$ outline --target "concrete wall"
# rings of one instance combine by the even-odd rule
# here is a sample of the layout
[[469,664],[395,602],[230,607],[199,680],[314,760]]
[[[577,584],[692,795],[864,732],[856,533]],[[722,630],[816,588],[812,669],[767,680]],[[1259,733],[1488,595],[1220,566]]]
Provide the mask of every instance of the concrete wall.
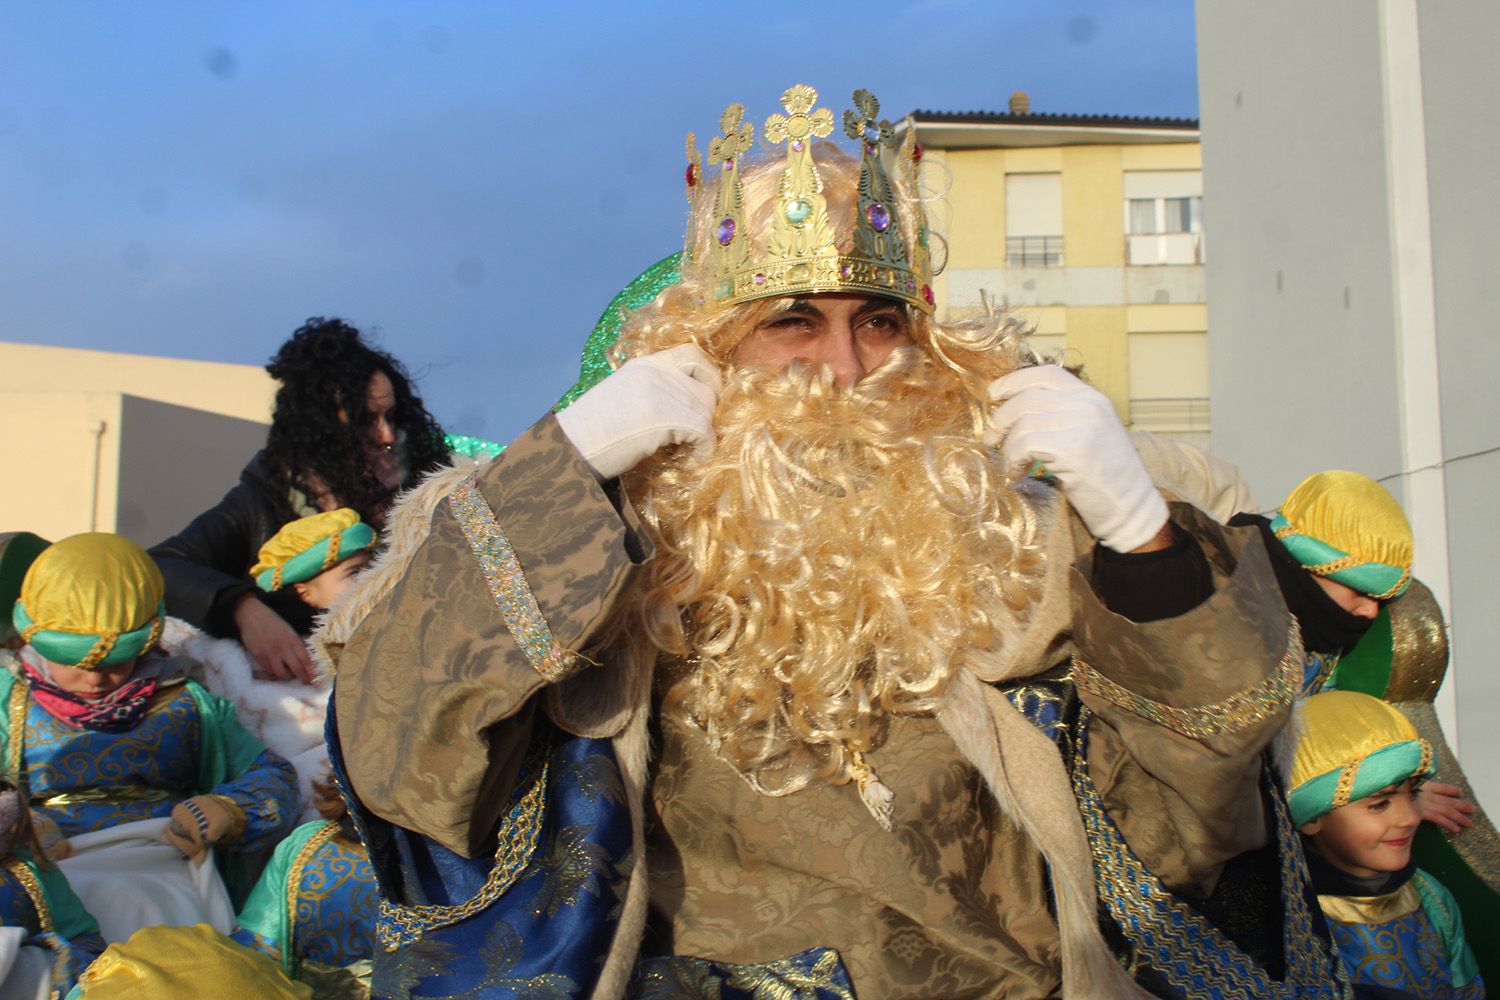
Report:
[[121,396],[114,392],[52,392],[0,391],[0,410],[4,415],[4,433],[0,433],[0,465],[4,478],[4,488],[0,490],[0,531],[31,531],[51,541],[87,530],[114,530],[120,425]]
[[252,455],[265,444],[267,425],[126,395],[121,403],[115,531],[148,547],[176,533],[193,518],[217,502],[238,481],[240,471]]
[[1492,328],[1500,307],[1495,236],[1500,232],[1500,189],[1495,176],[1500,85],[1500,7],[1490,1],[1334,0],[1318,4],[1265,0],[1255,4],[1197,4],[1205,196],[1214,244],[1207,263],[1215,450],[1239,463],[1261,501],[1272,505],[1306,474],[1340,466],[1380,477],[1404,505],[1417,533],[1417,571],[1448,611],[1454,656],[1438,711],[1482,799],[1500,803],[1500,678],[1491,661],[1500,643],[1500,620],[1489,607],[1499,549],[1491,513],[1500,485],[1500,456],[1484,451],[1500,446],[1500,399],[1493,389],[1500,353]]
[[228,364],[143,355],[64,348],[0,341],[0,391],[116,392],[269,424],[276,384],[259,366]]

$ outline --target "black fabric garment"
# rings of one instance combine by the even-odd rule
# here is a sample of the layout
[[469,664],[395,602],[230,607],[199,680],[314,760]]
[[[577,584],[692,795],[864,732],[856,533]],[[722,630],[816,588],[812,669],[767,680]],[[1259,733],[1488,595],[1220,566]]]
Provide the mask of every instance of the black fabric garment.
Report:
[[298,517],[288,497],[274,486],[264,452],[257,453],[241,473],[240,481],[212,508],[195,518],[184,530],[148,550],[160,567],[165,578],[167,612],[219,637],[239,638],[233,619],[234,605],[246,594],[252,594],[272,608],[300,634],[309,634],[318,611],[302,601],[293,588],[287,587],[271,595],[258,590],[248,576],[248,570],[256,563],[260,547],[285,525]]
[[1275,536],[1269,519],[1256,514],[1240,513],[1231,518],[1229,524],[1236,527],[1252,525],[1260,529],[1285,602],[1301,627],[1304,646],[1310,652],[1343,654],[1352,649],[1368,630],[1373,621],[1347,612],[1329,595]]
[[1320,895],[1367,897],[1388,895],[1402,888],[1413,876],[1417,867],[1415,858],[1411,859],[1403,869],[1370,877],[1355,876],[1344,871],[1322,856],[1311,839],[1304,836],[1303,841],[1309,875],[1315,892]]
[[1095,547],[1091,584],[1096,594],[1110,610],[1139,624],[1175,617],[1192,609],[1212,595],[1214,589],[1210,567],[1199,543],[1190,535],[1173,527],[1174,541],[1168,548],[1147,553],[1119,553],[1100,544]]

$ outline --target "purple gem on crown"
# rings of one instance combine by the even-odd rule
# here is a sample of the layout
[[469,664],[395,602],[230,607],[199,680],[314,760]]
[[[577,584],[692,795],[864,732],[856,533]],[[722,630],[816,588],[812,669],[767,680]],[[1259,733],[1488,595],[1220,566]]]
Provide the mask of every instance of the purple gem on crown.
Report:
[[721,246],[726,246],[730,244],[734,238],[736,227],[734,218],[724,218],[718,225],[716,229],[716,238]]
[[877,232],[885,232],[889,227],[891,220],[890,211],[882,203],[874,203],[867,209],[867,217],[872,228]]
[[848,264],[843,264],[840,268],[840,273],[843,278],[849,278],[852,273],[852,267]]
[[753,282],[758,286],[764,285],[766,281],[766,277],[763,273],[754,274]]
[[801,152],[804,147],[804,143],[801,141],[794,141],[791,145],[792,151]]

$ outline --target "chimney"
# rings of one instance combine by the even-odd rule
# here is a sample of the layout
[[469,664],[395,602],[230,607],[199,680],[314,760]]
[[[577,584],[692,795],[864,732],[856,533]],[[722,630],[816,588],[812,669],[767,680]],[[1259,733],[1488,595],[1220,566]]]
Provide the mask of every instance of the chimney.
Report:
[[1027,92],[1018,90],[1011,95],[1009,101],[1009,108],[1010,114],[1018,116],[1030,115],[1030,101]]

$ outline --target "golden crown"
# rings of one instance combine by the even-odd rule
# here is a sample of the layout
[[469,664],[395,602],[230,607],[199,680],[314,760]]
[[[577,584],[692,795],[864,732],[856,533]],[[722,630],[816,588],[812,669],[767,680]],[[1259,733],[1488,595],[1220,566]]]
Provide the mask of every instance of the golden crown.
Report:
[[[731,304],[772,297],[821,292],[856,292],[894,297],[931,314],[935,306],[925,214],[917,197],[916,170],[922,156],[909,118],[900,143],[889,120],[879,119],[879,102],[867,89],[853,92],[854,108],[843,113],[844,133],[863,148],[853,238],[841,240],[829,221],[822,178],[812,156],[812,141],[832,135],[835,117],[826,107],[813,110],[818,92],[801,83],[785,91],[780,100],[785,113],[772,114],[766,121],[761,136],[772,145],[786,144],[786,158],[763,255],[756,252],[748,228],[739,169],[756,136],[752,125],[744,121],[744,105],[731,103],[720,118],[720,133],[708,145],[708,160],[721,168],[713,193],[701,180],[702,163],[693,133],[688,135],[686,181],[695,216],[700,215],[699,199],[713,198],[713,224],[706,247],[718,299]],[[898,171],[899,187],[891,183],[891,170]],[[902,232],[915,234],[911,247]]]

